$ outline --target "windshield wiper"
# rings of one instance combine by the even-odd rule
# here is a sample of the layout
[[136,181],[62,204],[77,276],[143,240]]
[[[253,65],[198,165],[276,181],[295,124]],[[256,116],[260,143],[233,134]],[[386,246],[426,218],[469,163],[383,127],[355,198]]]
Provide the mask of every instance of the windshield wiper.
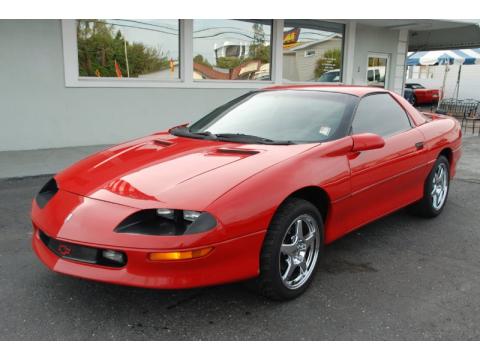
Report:
[[244,141],[263,144],[278,145],[289,145],[296,144],[292,141],[274,140],[258,136],[240,133],[220,133],[215,135],[217,139],[224,139],[233,140]]
[[214,134],[209,131],[197,132],[191,132],[189,128],[185,127],[177,127],[170,130],[170,134],[178,136],[183,136],[198,139],[204,139],[226,141],[239,142],[254,143],[272,145],[291,145],[296,143],[292,141],[279,141],[253,135],[238,133],[226,133]]
[[205,138],[212,139],[216,139],[216,135],[208,131],[202,132],[191,132],[189,128],[185,127],[178,127],[171,129],[170,132],[172,135],[189,137],[194,138],[201,139]]

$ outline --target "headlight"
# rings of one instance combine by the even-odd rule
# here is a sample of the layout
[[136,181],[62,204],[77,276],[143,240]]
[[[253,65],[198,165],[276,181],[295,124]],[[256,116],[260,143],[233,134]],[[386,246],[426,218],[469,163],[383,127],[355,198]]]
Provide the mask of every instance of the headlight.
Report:
[[193,234],[207,231],[215,227],[217,223],[214,217],[210,213],[190,210],[181,210],[160,208],[162,209],[148,209],[137,212],[129,216],[120,223],[113,231],[120,233],[133,233],[137,234],[166,236],[169,235],[182,235]]

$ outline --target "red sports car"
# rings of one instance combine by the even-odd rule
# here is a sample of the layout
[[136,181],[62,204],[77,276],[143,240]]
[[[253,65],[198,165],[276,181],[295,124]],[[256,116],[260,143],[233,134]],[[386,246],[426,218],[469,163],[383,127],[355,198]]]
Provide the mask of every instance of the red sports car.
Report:
[[409,98],[409,102],[413,105],[431,104],[439,102],[440,97],[440,90],[436,89],[426,89],[423,85],[416,83],[408,83],[404,85],[406,89],[411,89],[413,93]]
[[407,205],[418,214],[428,217],[437,216],[445,206],[449,185],[461,153],[461,130],[457,121],[446,116],[421,114],[397,94],[378,88],[317,85],[274,87],[248,93],[219,107],[189,126],[183,125],[113,147],[89,157],[54,176],[39,192],[32,204],[33,247],[44,264],[56,272],[93,280],[151,288],[174,289],[196,287],[248,279],[265,295],[274,299],[290,299],[302,293],[312,281],[324,245],[361,226]]

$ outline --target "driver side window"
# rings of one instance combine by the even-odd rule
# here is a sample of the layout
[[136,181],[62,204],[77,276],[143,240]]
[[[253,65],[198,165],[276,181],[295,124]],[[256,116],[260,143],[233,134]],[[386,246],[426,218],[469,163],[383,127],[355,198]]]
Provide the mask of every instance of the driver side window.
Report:
[[385,137],[401,132],[405,131],[411,128],[410,122],[406,113],[396,101],[387,93],[369,95],[363,98],[358,105],[352,125],[352,134],[367,133],[373,133]]

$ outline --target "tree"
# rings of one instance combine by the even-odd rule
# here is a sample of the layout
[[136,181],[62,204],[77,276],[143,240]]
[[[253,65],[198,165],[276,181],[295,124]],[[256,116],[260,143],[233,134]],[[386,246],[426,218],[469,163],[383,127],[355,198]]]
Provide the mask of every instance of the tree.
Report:
[[77,43],[78,49],[79,71],[80,76],[91,76],[116,77],[115,62],[116,61],[125,77],[127,73],[125,53],[125,43],[127,49],[130,77],[138,77],[138,75],[150,73],[164,69],[168,69],[169,65],[168,55],[154,48],[135,42],[131,43],[125,40],[120,30],[115,31],[114,26],[103,21],[97,20],[83,20],[78,22],[77,29]]
[[262,24],[255,23],[251,26],[254,34],[252,43],[249,46],[249,59],[254,60],[259,60],[263,63],[270,63],[270,46],[265,46],[265,32]]
[[209,67],[213,67],[212,66],[207,59],[205,59],[200,53],[193,58],[193,62],[198,64],[202,64]]
[[324,73],[330,70],[336,69],[340,68],[341,53],[341,49],[337,48],[333,48],[325,51],[322,57],[317,61],[316,66],[314,71],[316,79]]
[[217,60],[217,66],[221,68],[230,69],[232,69],[240,65],[243,61],[243,59],[236,57],[219,57]]

